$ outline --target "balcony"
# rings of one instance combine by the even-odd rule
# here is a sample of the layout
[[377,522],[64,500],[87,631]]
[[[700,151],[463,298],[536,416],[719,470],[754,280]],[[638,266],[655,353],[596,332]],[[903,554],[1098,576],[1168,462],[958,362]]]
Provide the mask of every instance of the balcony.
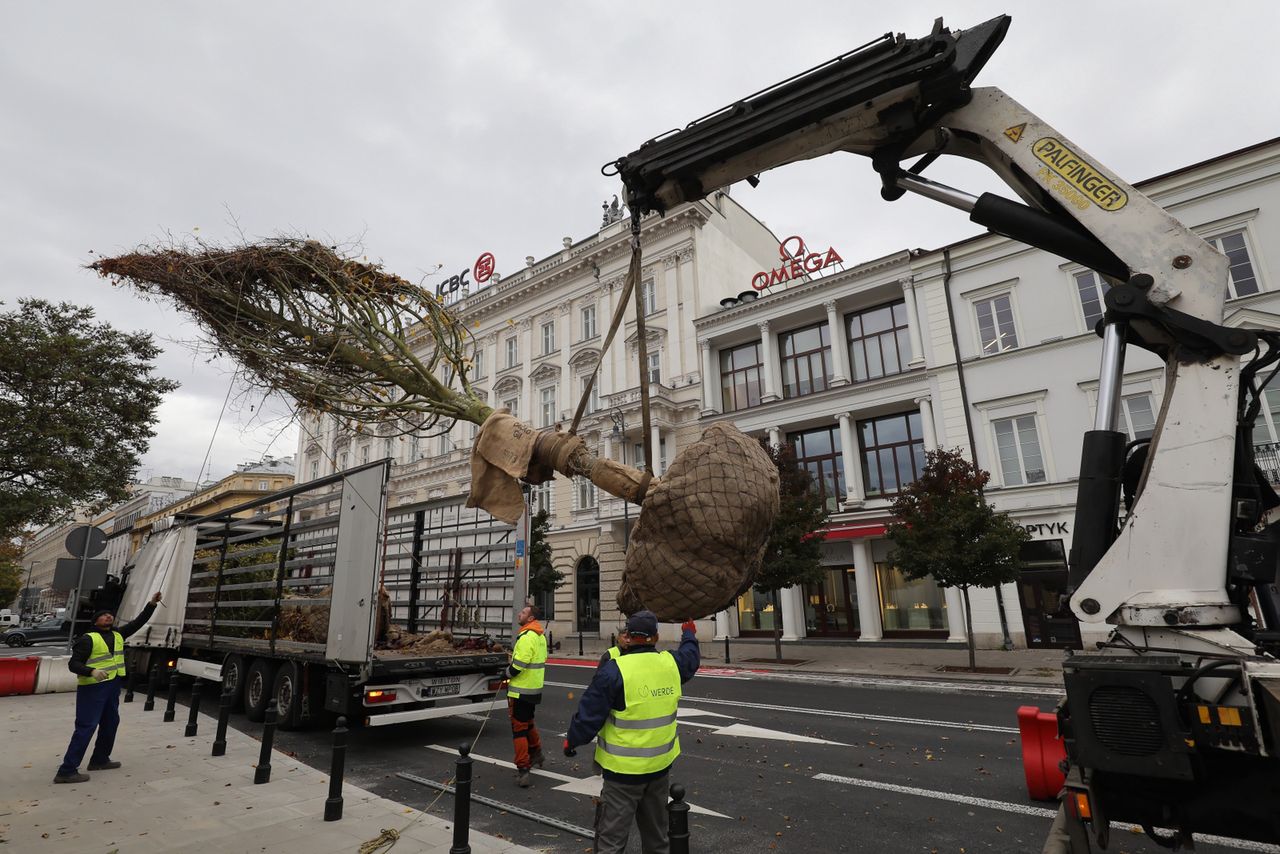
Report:
[[1263,473],[1269,483],[1274,487],[1280,487],[1280,442],[1255,444],[1253,449],[1255,462],[1258,467]]

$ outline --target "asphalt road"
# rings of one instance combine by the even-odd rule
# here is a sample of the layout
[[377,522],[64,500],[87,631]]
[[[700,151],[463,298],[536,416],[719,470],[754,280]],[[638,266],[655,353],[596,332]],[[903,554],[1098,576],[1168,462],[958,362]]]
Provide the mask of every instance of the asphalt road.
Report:
[[[1055,806],[1031,801],[1026,795],[1014,711],[1025,703],[1050,708],[1057,698],[1034,689],[965,685],[953,690],[925,683],[832,678],[728,677],[711,669],[687,683],[680,714],[682,751],[670,778],[685,785],[694,810],[690,817],[693,851],[866,852],[1039,852]],[[592,667],[551,666],[538,718],[548,762],[530,790],[515,787],[508,722],[501,712],[352,731],[347,760],[347,780],[388,798],[451,817],[453,796],[395,776],[400,771],[441,782],[452,778],[457,745],[474,741],[474,793],[585,828],[592,826],[590,748],[581,749],[576,760],[563,757],[558,746]],[[591,840],[490,806],[472,804],[472,828],[548,852],[583,852]],[[328,732],[278,733],[276,746],[317,767],[329,767]],[[1163,850],[1140,835],[1115,832],[1111,850],[1133,854]],[[1200,845],[1201,852],[1278,849],[1246,846]]]

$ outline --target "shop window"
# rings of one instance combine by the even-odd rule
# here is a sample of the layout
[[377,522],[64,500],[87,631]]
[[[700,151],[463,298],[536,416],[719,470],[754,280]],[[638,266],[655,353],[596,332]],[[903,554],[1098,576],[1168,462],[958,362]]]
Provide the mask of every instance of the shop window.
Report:
[[746,636],[764,634],[772,634],[783,626],[781,616],[770,594],[752,589],[738,597],[739,634]]
[[977,318],[981,350],[982,354],[993,354],[1016,348],[1018,344],[1010,294],[1006,293],[975,302],[974,307]]
[[1003,485],[1012,486],[1045,482],[1047,477],[1036,425],[1036,415],[1029,414],[992,421]]
[[1075,274],[1074,278],[1082,309],[1085,326],[1087,330],[1093,330],[1105,311],[1104,295],[1110,286],[1094,270],[1086,270]]
[[852,314],[847,317],[847,333],[854,382],[878,378],[904,372],[912,357],[905,300]]
[[794,398],[826,390],[831,378],[828,362],[829,336],[829,326],[825,322],[819,324],[779,335],[783,392],[785,398]]
[[844,485],[843,458],[839,427],[833,426],[789,434],[787,439],[795,448],[798,464],[810,474],[815,489],[826,499],[827,509],[833,512],[838,509],[838,502],[844,495]]
[[887,637],[892,633],[945,631],[947,627],[947,613],[944,593],[931,576],[911,580],[899,569],[888,562],[888,554],[892,547],[887,540],[879,540],[871,544],[880,602],[882,624]]
[[1260,289],[1243,230],[1239,230],[1207,239],[1210,244],[1227,256],[1228,262],[1228,298],[1237,298],[1258,293]]
[[760,353],[760,342],[752,342],[735,348],[720,350],[719,355],[720,365],[721,401],[724,412],[740,411],[760,404],[762,391],[762,374],[763,366]]
[[925,452],[921,419],[918,410],[859,422],[858,426],[865,486],[868,497],[891,495],[916,479],[924,468]]

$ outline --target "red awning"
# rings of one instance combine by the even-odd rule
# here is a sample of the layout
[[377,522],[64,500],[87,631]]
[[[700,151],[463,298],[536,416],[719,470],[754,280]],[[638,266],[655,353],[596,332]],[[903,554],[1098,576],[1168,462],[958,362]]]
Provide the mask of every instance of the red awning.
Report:
[[834,525],[826,530],[826,541],[864,538],[884,535],[886,531],[886,523],[874,522],[866,522],[862,523],[850,523]]

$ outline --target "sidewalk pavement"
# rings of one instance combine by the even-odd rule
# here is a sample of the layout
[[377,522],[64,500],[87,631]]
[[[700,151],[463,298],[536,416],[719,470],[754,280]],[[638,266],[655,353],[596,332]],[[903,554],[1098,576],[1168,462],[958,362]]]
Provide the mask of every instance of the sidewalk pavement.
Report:
[[[731,638],[729,644],[729,663],[725,664],[725,639],[700,638],[704,667],[727,667],[742,670],[890,678],[1029,685],[1061,690],[1064,650],[998,649],[978,649],[975,656],[978,668],[1006,669],[1010,672],[993,673],[946,669],[968,667],[968,651],[964,643],[925,642],[914,646],[910,641],[861,643],[855,640],[818,643],[782,642],[783,660],[801,663],[775,663],[775,644],[768,638]],[[551,653],[553,658],[597,660],[610,645],[608,640],[586,637],[582,641],[583,654],[578,656],[578,636],[555,634],[560,649]],[[662,638],[658,646],[675,644],[674,638]]]
[[[279,850],[305,851],[309,854],[356,854],[364,842],[377,839],[385,827],[401,831],[397,851],[445,854],[452,845],[452,823],[376,796],[352,785],[343,785],[344,817],[336,822],[323,822],[324,804],[328,794],[328,776],[277,751],[273,753],[271,780],[259,786],[252,782],[261,743],[229,727],[226,756],[209,756],[217,719],[202,713],[197,737],[184,737],[186,708],[174,722],[164,723],[161,703],[151,712],[142,712],[142,697],[120,707],[122,720],[113,758],[123,763],[122,769],[90,772],[91,782],[57,786],[51,782],[73,729],[75,697],[67,693],[0,698],[0,738],[4,745],[4,765],[0,783],[0,849],[27,854],[258,854]],[[533,854],[532,849],[471,831],[470,849],[478,854]],[[443,799],[452,810],[452,795],[444,794]]]

